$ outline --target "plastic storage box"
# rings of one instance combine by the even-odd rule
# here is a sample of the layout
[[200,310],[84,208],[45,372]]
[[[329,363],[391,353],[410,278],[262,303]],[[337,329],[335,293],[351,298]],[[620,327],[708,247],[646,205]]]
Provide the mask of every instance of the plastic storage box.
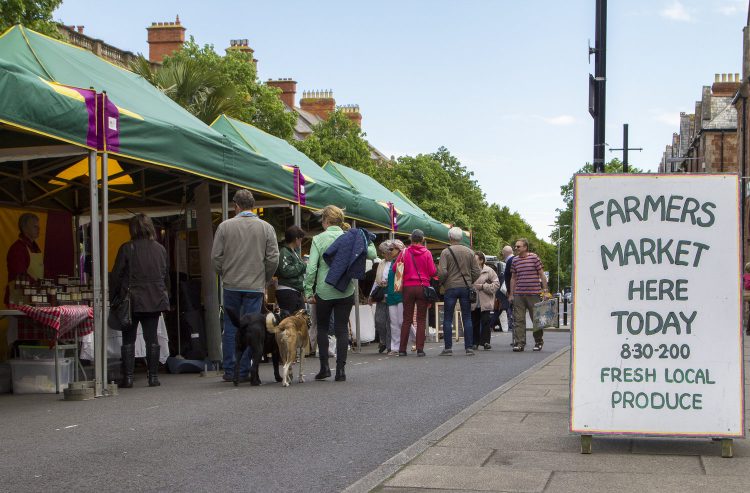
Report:
[[[50,348],[49,346],[31,345],[18,345],[19,355],[19,359],[30,360],[54,360],[54,348]],[[72,356],[72,352],[66,354],[66,351],[73,351],[63,348],[58,348],[58,357]]]
[[[55,393],[55,365],[54,360],[10,360],[12,375],[12,389],[14,394],[41,393]],[[58,358],[59,365],[58,369],[59,373],[60,390],[67,388],[68,383],[72,382],[74,367],[74,358]]]

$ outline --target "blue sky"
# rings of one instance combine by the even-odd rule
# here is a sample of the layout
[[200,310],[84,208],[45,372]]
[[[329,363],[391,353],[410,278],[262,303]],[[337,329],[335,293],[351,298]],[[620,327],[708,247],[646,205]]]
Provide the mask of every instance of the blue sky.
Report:
[[[173,21],[177,13],[188,34],[223,51],[231,39],[247,38],[255,51],[261,79],[291,77],[298,81],[298,97],[303,90],[333,89],[337,104],[359,104],[368,140],[387,155],[429,153],[444,145],[474,173],[489,200],[519,212],[541,236],[547,236],[561,202],[559,188],[580,166],[592,160],[593,122],[587,111],[588,73],[595,71],[587,56],[588,42],[593,45],[595,0],[489,0],[267,1],[150,1],[66,0],[53,16],[67,24],[85,25],[85,33],[128,51],[148,53],[145,28],[153,21]],[[617,0],[608,2],[607,117],[606,142],[613,148],[622,147],[622,123],[630,123],[630,146],[645,150],[630,153],[630,164],[656,171],[663,150],[678,129],[679,111],[692,112],[703,85],[711,85],[715,73],[741,73],[743,28],[747,19],[747,0]],[[621,153],[606,152],[608,159]]]

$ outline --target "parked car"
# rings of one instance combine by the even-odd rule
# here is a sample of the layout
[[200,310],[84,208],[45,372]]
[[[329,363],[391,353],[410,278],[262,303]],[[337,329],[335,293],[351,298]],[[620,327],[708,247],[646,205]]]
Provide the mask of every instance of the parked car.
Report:
[[491,266],[495,270],[499,277],[503,276],[505,266],[504,262],[500,261],[498,257],[490,255],[485,255],[485,264]]

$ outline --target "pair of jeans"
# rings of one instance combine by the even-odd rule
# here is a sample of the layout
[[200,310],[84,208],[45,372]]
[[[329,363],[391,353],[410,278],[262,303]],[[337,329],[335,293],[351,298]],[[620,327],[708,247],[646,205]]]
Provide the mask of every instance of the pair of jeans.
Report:
[[[250,292],[236,291],[224,289],[223,292],[224,300],[223,305],[225,310],[230,309],[239,314],[240,317],[245,314],[252,313],[260,313],[265,294],[261,292]],[[224,325],[222,337],[223,366],[225,377],[234,378],[236,338],[237,329],[232,323],[228,316],[224,315],[223,319]],[[250,354],[251,348],[247,347],[240,359],[240,377],[245,378],[249,374],[250,362]]]
[[464,328],[464,343],[466,349],[471,348],[473,344],[473,328],[471,318],[471,305],[469,301],[468,288],[463,287],[457,288],[450,288],[445,291],[444,300],[443,334],[445,345],[445,349],[452,349],[452,343],[453,315],[457,301],[460,305],[461,315]]
[[410,331],[413,324],[415,305],[417,314],[416,321],[416,347],[418,351],[423,351],[425,342],[426,318],[427,314],[428,302],[424,297],[423,286],[404,286],[402,291],[403,293],[403,319],[401,329],[399,352],[406,352]]
[[349,333],[348,329],[351,310],[354,304],[354,295],[343,298],[337,298],[325,300],[316,295],[316,315],[318,328],[317,335],[318,352],[321,366],[328,364],[328,349],[329,345],[327,328],[331,320],[331,315],[333,315],[333,323],[336,340],[336,362],[337,368],[343,368],[346,362],[349,338]]
[[123,345],[127,344],[131,345],[135,343],[137,336],[137,328],[140,321],[147,349],[152,344],[158,344],[157,335],[158,322],[161,312],[133,312],[132,317],[133,323],[131,327],[122,331],[122,341]]

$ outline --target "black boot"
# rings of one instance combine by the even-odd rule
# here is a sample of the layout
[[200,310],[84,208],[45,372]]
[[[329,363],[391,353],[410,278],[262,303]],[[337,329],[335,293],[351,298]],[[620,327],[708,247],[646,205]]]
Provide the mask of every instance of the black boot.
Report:
[[135,349],[133,344],[121,345],[121,379],[119,385],[120,388],[132,388],[134,376],[134,351]]
[[340,381],[346,381],[346,376],[345,372],[344,367],[343,365],[337,365],[335,379],[335,381],[339,382]]
[[320,361],[320,369],[319,373],[314,376],[315,380],[323,380],[330,377],[331,373],[327,358],[325,360],[321,358]]
[[150,344],[147,348],[148,383],[149,387],[157,386],[161,386],[158,378],[158,371],[160,350],[160,346],[157,344]]

